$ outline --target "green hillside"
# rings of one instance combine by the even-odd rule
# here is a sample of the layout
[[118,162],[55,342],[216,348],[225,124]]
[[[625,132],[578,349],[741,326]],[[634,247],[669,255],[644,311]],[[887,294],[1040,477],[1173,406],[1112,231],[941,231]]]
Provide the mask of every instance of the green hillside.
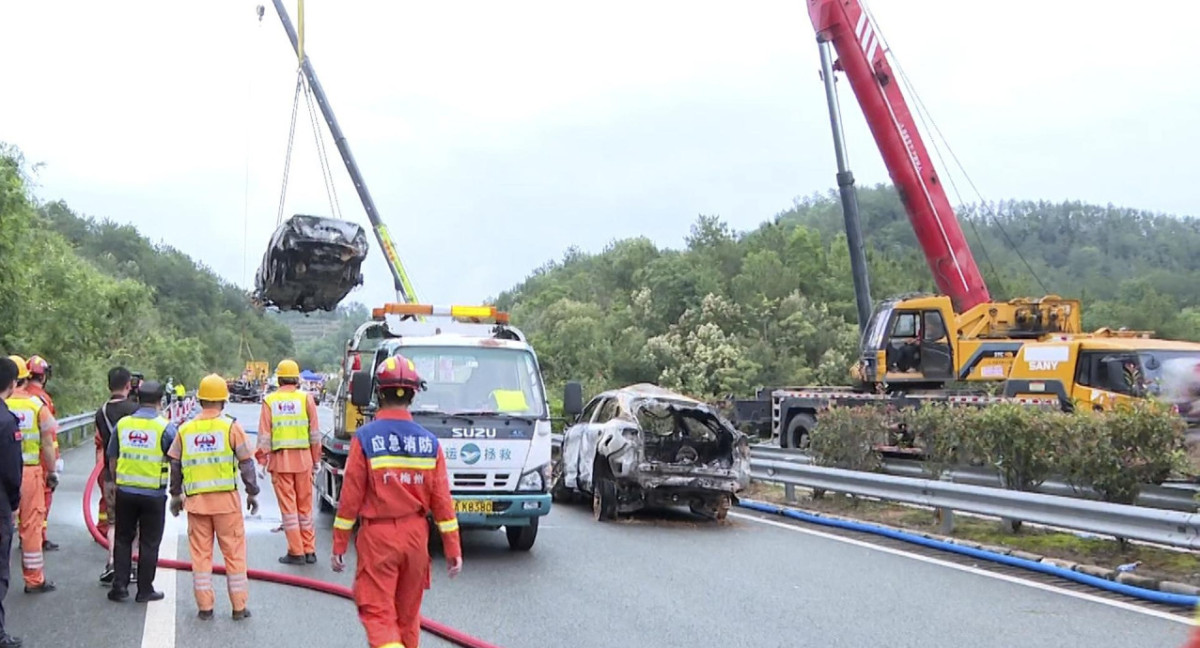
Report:
[[[590,394],[602,388],[639,381],[657,382],[700,396],[746,395],[759,385],[845,383],[858,339],[848,254],[837,192],[808,197],[749,232],[734,232],[716,216],[700,216],[681,249],[661,249],[643,237],[614,241],[599,255],[570,250],[560,260],[550,262],[495,300],[531,335],[554,388],[569,379],[584,379]],[[994,299],[1051,294],[1079,297],[1085,302],[1085,324],[1090,330],[1105,325],[1157,330],[1163,336],[1200,341],[1200,222],[1193,218],[1177,218],[1123,208],[1076,203],[1009,201],[987,210],[970,208],[959,215]],[[915,291],[934,291],[933,282],[897,194],[889,185],[858,190],[874,299]]]
[[0,143],[0,323],[0,348],[7,354],[41,354],[53,364],[54,372],[49,388],[61,413],[76,413],[101,402],[107,393],[106,372],[117,362],[156,378],[171,376],[193,389],[206,372],[240,373],[245,348],[262,357],[278,357],[292,352],[292,337],[287,327],[263,317],[250,306],[246,293],[172,247],[153,244],[133,227],[77,214],[62,201],[39,205],[30,191],[28,173],[19,150]]

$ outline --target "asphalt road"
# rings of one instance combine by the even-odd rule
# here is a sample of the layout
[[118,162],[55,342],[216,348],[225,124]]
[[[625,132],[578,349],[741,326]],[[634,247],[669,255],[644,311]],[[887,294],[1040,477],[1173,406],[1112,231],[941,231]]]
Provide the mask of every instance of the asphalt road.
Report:
[[[666,512],[615,523],[594,523],[586,506],[556,506],[541,527],[537,544],[530,553],[509,552],[502,532],[466,532],[464,573],[448,581],[440,555],[436,556],[433,589],[426,594],[425,615],[506,648],[568,646],[573,648],[734,646],[739,647],[922,646],[1119,648],[1181,645],[1189,628],[1185,623],[971,570],[813,533],[813,529],[735,512],[727,525],[698,522],[688,516]],[[251,583],[251,620],[232,622],[222,578],[216,579],[218,617],[209,623],[196,620],[190,573],[161,570],[155,586],[168,592],[168,600],[147,605],[110,603],[98,581],[106,553],[88,537],[81,516],[82,485],[92,463],[90,447],[68,453],[67,470],[52,507],[50,530],[63,549],[46,555],[48,576],[60,586],[57,592],[36,596],[23,594],[16,549],[13,586],[5,601],[9,631],[25,638],[25,646],[92,647],[214,648],[235,645],[318,645],[324,648],[359,647],[367,645],[352,602],[327,595],[268,583]],[[328,568],[331,516],[319,516],[318,565],[286,568],[275,561],[285,550],[283,535],[270,532],[281,519],[270,489],[266,488],[259,517],[247,520],[250,566],[350,584],[350,575],[336,575]],[[184,518],[170,519],[164,552],[187,558]],[[252,430],[258,417],[253,406],[233,406],[232,412]],[[426,634],[422,646],[450,645]]]

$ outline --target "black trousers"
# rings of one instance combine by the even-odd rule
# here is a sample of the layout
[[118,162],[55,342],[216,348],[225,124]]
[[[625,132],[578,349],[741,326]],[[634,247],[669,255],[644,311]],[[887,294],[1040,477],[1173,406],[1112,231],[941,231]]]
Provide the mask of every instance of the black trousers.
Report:
[[3,601],[7,594],[10,580],[11,550],[14,532],[13,519],[13,513],[0,513],[0,638],[6,634],[6,619]]
[[139,535],[138,592],[150,594],[153,590],[153,583],[156,573],[159,550],[164,531],[166,510],[166,496],[131,495],[118,490],[116,494],[116,516],[114,540],[114,571],[113,590],[126,591],[131,578],[132,562],[132,544],[135,536]]

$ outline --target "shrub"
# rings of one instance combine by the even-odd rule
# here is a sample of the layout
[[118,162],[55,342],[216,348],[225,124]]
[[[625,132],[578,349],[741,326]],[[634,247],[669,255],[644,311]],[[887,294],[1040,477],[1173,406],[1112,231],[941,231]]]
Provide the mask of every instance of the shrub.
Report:
[[812,432],[810,452],[817,464],[860,470],[877,470],[880,464],[877,448],[888,442],[891,423],[902,423],[916,446],[922,450],[926,469],[935,479],[951,467],[982,463],[996,470],[1006,488],[1030,492],[1050,477],[1065,479],[1078,489],[1094,489],[1104,501],[1133,504],[1144,484],[1161,483],[1173,473],[1187,471],[1184,420],[1163,405],[1147,399],[1106,412],[1093,412],[1082,407],[1072,414],[1008,403],[978,407],[934,403],[893,413],[887,406],[832,407],[820,414],[817,429]]
[[976,409],[965,417],[965,425],[962,431],[964,444],[981,457],[985,463],[997,470],[1005,488],[1023,491],[1034,490],[1060,466],[1065,445],[1066,425],[1070,415],[1037,407],[1028,407],[1016,404],[1002,403]]
[[977,412],[975,408],[953,405],[946,403],[930,403],[918,408],[906,408],[900,415],[914,441],[914,445],[923,451],[926,468],[935,479],[952,466],[977,462],[977,453],[967,433],[974,425],[972,418]]
[[1161,484],[1172,472],[1186,470],[1187,462],[1184,441],[1186,425],[1180,417],[1161,404],[1150,401],[1138,401],[1109,412],[1099,413],[1085,412],[1072,417],[1068,424],[1068,450],[1065,454],[1064,473],[1075,488],[1092,488],[1106,501],[1128,504],[1135,502],[1144,484]]
[[816,464],[856,470],[872,471],[880,466],[879,455],[875,448],[888,442],[889,420],[886,408],[872,405],[855,407],[831,407],[819,413],[818,424],[810,435],[810,452]]

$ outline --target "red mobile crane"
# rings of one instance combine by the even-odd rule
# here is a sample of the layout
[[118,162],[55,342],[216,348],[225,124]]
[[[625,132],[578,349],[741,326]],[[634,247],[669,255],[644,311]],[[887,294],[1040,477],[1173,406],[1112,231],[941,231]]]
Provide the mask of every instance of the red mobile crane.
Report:
[[[771,428],[783,447],[802,447],[820,411],[831,404],[850,405],[887,401],[901,407],[948,400],[982,404],[1008,400],[984,395],[974,390],[950,391],[943,388],[948,381],[1003,381],[1021,345],[1054,335],[1082,333],[1079,301],[1051,295],[1038,299],[1016,299],[1006,302],[993,301],[906,102],[879,32],[860,0],[808,0],[809,12],[817,37],[838,167],[838,179],[850,251],[861,339],[859,362],[853,370],[858,384],[853,388],[809,387],[771,390]],[[903,203],[940,294],[889,298],[872,308],[865,254],[859,225],[853,175],[848,168],[834,81],[834,70],[844,71]],[[1057,398],[1021,400],[1041,405],[1058,405]],[[839,57],[834,63],[831,48]]]
[[[880,41],[880,36],[859,0],[809,0],[810,17],[816,30],[824,69],[828,65],[830,43],[837,52],[838,60],[833,67],[845,72],[907,212],[939,291],[949,296],[959,313],[989,301],[991,297],[920,135]],[[826,84],[832,85],[831,73],[825,69]],[[839,158],[844,147],[839,146]]]

